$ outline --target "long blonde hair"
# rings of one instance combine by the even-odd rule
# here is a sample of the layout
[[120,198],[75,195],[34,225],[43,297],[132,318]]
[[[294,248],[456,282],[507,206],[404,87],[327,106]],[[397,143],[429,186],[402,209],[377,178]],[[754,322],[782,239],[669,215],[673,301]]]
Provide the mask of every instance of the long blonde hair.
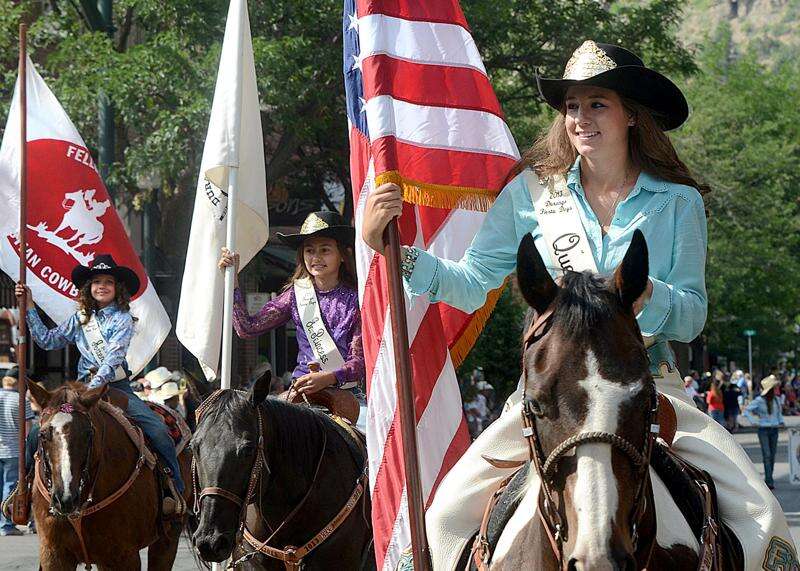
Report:
[[[674,183],[690,186],[696,189],[703,195],[711,191],[709,186],[699,182],[694,178],[689,169],[679,157],[669,137],[659,126],[650,110],[642,104],[620,95],[621,102],[626,111],[634,118],[635,124],[629,128],[629,154],[634,167],[658,178]],[[539,138],[512,169],[508,181],[526,168],[531,168],[540,176],[544,177],[566,173],[574,163],[577,157],[577,152],[570,141],[565,128],[565,110],[555,117],[546,135]]]

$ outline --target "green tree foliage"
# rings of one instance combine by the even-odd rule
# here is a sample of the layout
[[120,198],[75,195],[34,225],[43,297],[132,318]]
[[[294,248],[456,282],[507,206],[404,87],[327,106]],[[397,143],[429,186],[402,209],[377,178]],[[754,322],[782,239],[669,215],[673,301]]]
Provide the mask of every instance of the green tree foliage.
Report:
[[[228,2],[216,0],[115,0],[114,5],[114,38],[91,28],[90,1],[52,0],[45,5],[39,0],[0,3],[0,44],[4,73],[0,87],[0,113],[7,108],[14,77],[16,25],[22,18],[31,24],[31,51],[34,60],[92,148],[96,145],[97,93],[102,89],[114,103],[117,114],[117,161],[110,181],[119,199],[138,206],[148,197],[141,187],[141,176],[157,176],[167,193],[193,192],[210,106]],[[268,0],[249,3],[261,103],[269,184],[285,186],[293,195],[321,194],[323,181],[339,181],[349,190],[348,156],[341,67],[341,2],[330,0]],[[693,71],[690,55],[675,42],[672,29],[680,14],[678,0],[656,0],[643,6],[636,3],[506,0],[491,3],[467,0],[463,6],[511,124],[523,146],[533,137],[541,106],[536,94],[535,75],[538,68],[550,75],[558,75],[568,55],[585,37],[627,44],[664,69],[679,72]]]
[[[180,266],[187,239],[189,221],[228,7],[225,0],[114,0],[114,37],[93,29],[89,0],[19,0],[0,2],[0,117],[5,116],[15,77],[17,23],[22,19],[31,24],[30,41],[32,58],[92,149],[97,145],[98,92],[105,92],[116,108],[116,161],[109,181],[117,200],[139,208],[153,197],[144,179],[160,181],[160,208],[165,222],[160,244]],[[337,0],[260,0],[249,4],[261,104],[268,183],[271,189],[279,188],[296,197],[317,196],[324,200],[323,182],[341,182],[350,197],[348,148],[342,82],[341,2]],[[681,13],[681,0],[652,0],[646,3],[585,0],[463,0],[462,5],[511,128],[521,148],[528,146],[553,115],[537,97],[536,71],[552,77],[559,76],[569,55],[585,39],[622,44],[642,55],[647,63],[677,76],[695,71],[691,56],[675,39],[674,30]],[[471,361],[482,360],[490,379],[508,378],[515,383],[517,360],[507,356],[519,347],[518,331],[501,344],[491,345],[503,337],[484,333]],[[508,324],[522,317],[506,293],[495,318],[488,331],[513,329]]]
[[504,399],[516,388],[519,379],[520,371],[523,321],[527,305],[520,301],[512,286],[506,286],[488,323],[476,342],[474,348],[458,369],[458,379],[468,378],[473,370],[479,366],[483,367],[485,378],[495,389],[497,397]]
[[687,96],[693,108],[691,118],[675,137],[679,152],[698,176],[715,189],[707,198],[709,237],[708,273],[709,315],[706,328],[711,349],[746,363],[746,340],[742,335],[743,329],[755,329],[759,334],[754,340],[763,361],[775,360],[778,352],[792,350],[793,325],[800,297],[800,225],[798,206],[800,198],[800,177],[797,166],[800,155],[800,108],[796,103],[800,97],[800,67],[795,59],[770,69],[759,63],[753,53],[736,54],[727,26],[722,26],[699,58],[701,72],[687,83]]

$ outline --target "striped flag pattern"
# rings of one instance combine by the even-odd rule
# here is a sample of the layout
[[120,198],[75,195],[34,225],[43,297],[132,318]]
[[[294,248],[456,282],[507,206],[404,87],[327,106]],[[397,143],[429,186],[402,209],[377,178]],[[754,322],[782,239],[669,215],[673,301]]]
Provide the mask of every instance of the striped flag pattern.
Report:
[[[444,259],[460,259],[480,226],[484,215],[519,156],[458,1],[380,0],[344,0],[343,28],[344,48],[343,61],[351,154],[351,174],[358,240],[356,248],[368,393],[367,431],[376,555],[379,569],[392,571],[410,539],[390,321],[385,261],[360,240],[365,200],[373,188],[389,180],[401,185],[406,203],[399,223],[401,243],[421,247]],[[407,302],[407,309],[422,487],[429,504],[438,483],[470,444],[455,369],[471,348],[499,295],[499,290],[491,293],[484,308],[470,315],[443,304],[431,304],[425,296]]]

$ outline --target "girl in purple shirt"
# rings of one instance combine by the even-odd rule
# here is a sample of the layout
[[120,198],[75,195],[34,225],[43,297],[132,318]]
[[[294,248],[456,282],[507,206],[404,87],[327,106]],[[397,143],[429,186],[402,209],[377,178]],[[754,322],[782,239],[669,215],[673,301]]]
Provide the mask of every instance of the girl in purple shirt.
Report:
[[[244,296],[238,285],[238,274],[234,295],[234,327],[240,338],[252,338],[276,328],[292,319],[297,327],[298,361],[293,373],[293,386],[300,392],[310,394],[328,387],[356,390],[365,373],[361,334],[361,324],[353,257],[354,229],[345,223],[341,216],[333,212],[315,212],[306,217],[299,234],[276,234],[282,241],[297,248],[297,265],[294,273],[281,294],[266,304],[254,315],[248,314]],[[342,366],[331,371],[312,371],[308,365],[319,362],[313,351],[300,315],[294,289],[295,281],[310,278],[314,288],[322,320],[344,361]],[[239,255],[224,248],[219,264],[221,269],[234,264],[238,273]]]

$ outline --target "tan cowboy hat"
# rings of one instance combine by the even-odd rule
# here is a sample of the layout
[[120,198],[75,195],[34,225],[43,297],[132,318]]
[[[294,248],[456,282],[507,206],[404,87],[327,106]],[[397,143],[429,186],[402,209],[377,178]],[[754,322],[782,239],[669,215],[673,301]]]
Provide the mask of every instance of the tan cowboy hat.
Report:
[[767,394],[773,389],[780,384],[777,378],[773,375],[769,375],[769,376],[761,380],[761,396],[765,396]]
[[162,403],[166,402],[170,398],[184,394],[188,390],[185,388],[180,388],[177,382],[173,380],[170,380],[161,385],[159,389],[152,392],[150,396],[151,400]]
[[165,383],[169,381],[175,381],[179,380],[179,376],[175,373],[170,372],[166,367],[161,366],[146,374],[144,378],[149,384],[151,389],[155,390],[162,386]]

